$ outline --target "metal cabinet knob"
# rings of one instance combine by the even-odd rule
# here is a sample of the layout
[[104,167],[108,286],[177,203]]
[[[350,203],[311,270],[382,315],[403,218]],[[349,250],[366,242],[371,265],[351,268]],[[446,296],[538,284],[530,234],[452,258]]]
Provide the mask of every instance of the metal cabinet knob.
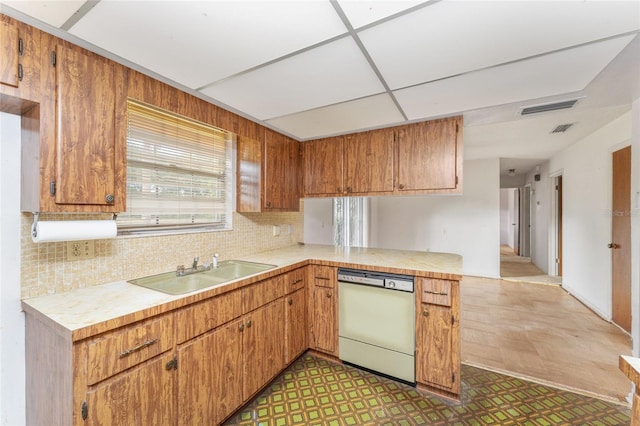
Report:
[[252,325],[252,321],[249,319],[247,322],[247,328],[250,328]]
[[403,188],[404,190],[405,186],[404,184],[400,184],[399,183],[398,188],[402,190]]
[[112,194],[107,194],[105,197],[105,201],[108,203],[113,203],[115,199],[114,195]]
[[425,309],[423,312],[423,316],[428,317],[429,315],[429,311]]
[[292,306],[291,305],[293,304],[293,300],[291,299],[288,300],[288,305]]
[[239,326],[239,331],[243,332],[241,331],[243,331],[245,327],[243,323],[242,322]]
[[326,296],[327,298],[331,298],[331,293],[327,293]]

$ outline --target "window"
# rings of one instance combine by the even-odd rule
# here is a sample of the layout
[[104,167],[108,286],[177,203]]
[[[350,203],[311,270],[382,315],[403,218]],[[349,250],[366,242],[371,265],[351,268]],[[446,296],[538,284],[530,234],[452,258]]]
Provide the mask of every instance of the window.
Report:
[[117,217],[120,234],[191,228],[222,229],[231,229],[231,213],[234,187],[233,168],[234,135],[221,129],[130,100],[127,105],[127,211]]
[[334,243],[339,246],[348,247],[368,247],[369,213],[369,203],[367,198],[363,197],[344,197],[342,198],[334,198]]

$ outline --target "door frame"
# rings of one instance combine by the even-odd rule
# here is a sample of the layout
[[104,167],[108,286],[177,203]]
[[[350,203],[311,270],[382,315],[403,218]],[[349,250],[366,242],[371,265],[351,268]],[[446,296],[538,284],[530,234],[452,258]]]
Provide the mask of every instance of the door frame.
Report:
[[563,175],[563,168],[551,174],[549,179],[551,204],[550,214],[551,218],[548,231],[549,239],[549,249],[548,270],[550,276],[561,276],[562,272],[562,241],[562,197],[558,197],[558,193],[555,186],[558,185],[558,178],[562,179]]

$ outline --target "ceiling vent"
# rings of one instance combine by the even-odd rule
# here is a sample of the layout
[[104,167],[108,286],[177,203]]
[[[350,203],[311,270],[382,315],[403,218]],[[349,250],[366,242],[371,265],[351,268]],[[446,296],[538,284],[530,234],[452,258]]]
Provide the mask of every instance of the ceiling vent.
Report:
[[574,99],[552,103],[547,104],[537,105],[526,107],[522,107],[520,114],[523,115],[527,115],[540,113],[558,110],[571,108],[577,103],[579,99]]
[[551,132],[551,134],[559,133],[563,133],[573,126],[573,123],[568,123],[570,124],[561,124],[556,126]]

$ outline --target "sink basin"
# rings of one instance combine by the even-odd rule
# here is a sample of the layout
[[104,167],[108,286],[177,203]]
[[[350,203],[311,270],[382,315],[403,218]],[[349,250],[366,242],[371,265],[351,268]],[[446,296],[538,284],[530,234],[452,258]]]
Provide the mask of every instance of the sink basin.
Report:
[[217,268],[206,271],[199,272],[183,276],[177,276],[175,272],[169,272],[128,281],[129,283],[166,293],[174,295],[182,294],[223,284],[227,282],[271,269],[276,267],[276,265],[266,264],[236,260],[220,261]]

